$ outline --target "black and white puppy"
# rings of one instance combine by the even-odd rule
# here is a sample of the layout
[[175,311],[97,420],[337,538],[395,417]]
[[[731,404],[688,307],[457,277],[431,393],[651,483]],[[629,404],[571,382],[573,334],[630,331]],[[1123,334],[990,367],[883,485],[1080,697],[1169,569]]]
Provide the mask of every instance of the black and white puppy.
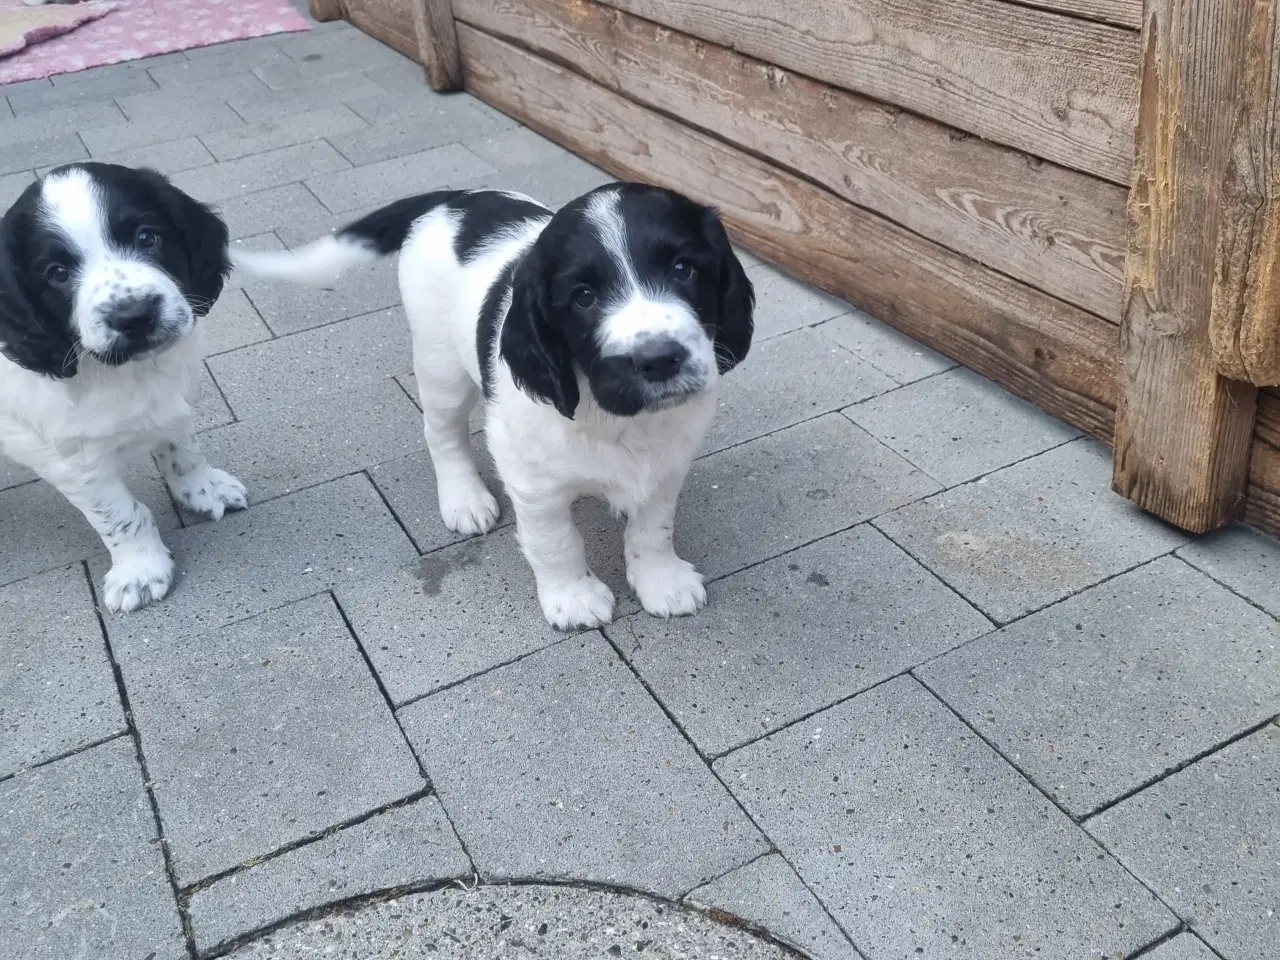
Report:
[[535,575],[542,610],[555,628],[594,627],[611,621],[614,599],[610,589],[591,573],[569,507],[581,495],[601,496],[626,517],[625,548],[628,580],[645,610],[659,617],[691,614],[706,602],[702,575],[672,549],[677,496],[715,411],[720,377],[747,356],[753,329],[754,292],[716,213],[676,193],[637,184],[609,184],[571,202],[556,214],[522,195],[491,191],[443,191],[400,200],[295,253],[237,253],[236,264],[257,275],[323,285],[351,266],[400,251],[400,289],[412,332],[415,368],[444,523],[459,534],[478,535],[493,528],[500,509],[477,472],[468,436],[468,416],[482,393],[486,402],[485,436],[516,513],[518,539]]
[[103,599],[108,609],[128,611],[165,596],[173,581],[175,566],[147,507],[136,500],[122,480],[124,462],[153,450],[169,489],[186,508],[215,517],[246,506],[246,490],[236,478],[207,464],[193,435],[193,409],[204,350],[197,320],[214,305],[229,270],[227,229],[220,218],[154,172],[95,162],[60,167],[29,187],[0,221],[0,451],[54,485],[90,522],[110,552],[113,564],[104,581]]

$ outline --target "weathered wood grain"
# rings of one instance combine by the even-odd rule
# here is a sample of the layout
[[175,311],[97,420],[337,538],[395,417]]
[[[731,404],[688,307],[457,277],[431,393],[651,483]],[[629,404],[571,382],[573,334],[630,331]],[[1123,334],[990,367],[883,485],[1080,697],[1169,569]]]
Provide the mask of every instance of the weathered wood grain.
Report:
[[411,59],[421,62],[418,37],[410,0],[342,0],[346,18],[353,26]]
[[462,67],[458,48],[451,0],[408,0],[413,18],[419,50],[419,60],[423,64],[428,85],[438,92],[449,92],[461,90],[463,86]]
[[810,79],[587,0],[453,0],[457,18],[571,67],[609,88],[760,155],[933,240],[1114,322],[1119,320],[1123,282],[1124,188],[1048,163]]
[[1135,32],[993,0],[938,3],[931,0],[618,0],[609,0],[609,5],[808,76],[900,106],[980,136],[1124,185],[1129,183],[1140,46]]
[[1142,0],[1015,0],[1022,4],[1079,17],[1136,29],[1140,27],[1142,20]]
[[1274,536],[1280,536],[1280,445],[1258,437],[1253,444],[1248,490],[1248,499],[1244,519],[1255,526]]
[[1111,437],[1117,328],[1097,317],[975,263],[721,141],[671,121],[546,60],[460,23],[458,31],[469,91],[618,176],[668,185],[720,210],[733,236],[798,275],[814,282],[997,381],[1096,437]]
[[325,22],[343,18],[342,0],[308,0],[308,9],[311,16],[318,21]]
[[1209,329],[1223,178],[1231,148],[1235,96],[1242,78],[1251,0],[1148,0],[1134,178],[1129,205],[1130,221],[1122,334],[1122,361],[1114,456],[1114,488],[1148,510],[1185,529],[1205,532],[1239,517],[1243,512],[1257,388],[1219,376],[1212,354]]
[[1211,339],[1219,371],[1225,376],[1259,385],[1280,384],[1280,32],[1280,0],[1262,0],[1251,4],[1252,17],[1246,51],[1247,69],[1238,107],[1229,170],[1225,181],[1212,308]]

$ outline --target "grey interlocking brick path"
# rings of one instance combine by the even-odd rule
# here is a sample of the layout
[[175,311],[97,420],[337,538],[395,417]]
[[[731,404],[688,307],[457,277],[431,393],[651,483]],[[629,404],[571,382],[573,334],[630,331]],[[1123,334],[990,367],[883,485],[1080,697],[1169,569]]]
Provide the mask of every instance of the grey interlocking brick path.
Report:
[[[234,280],[211,315],[201,418],[205,448],[250,486],[251,509],[213,524],[179,512],[149,461],[134,466],[133,486],[155,511],[183,575],[168,600],[129,617],[99,614],[94,599],[107,565],[96,536],[59,496],[19,467],[0,463],[0,936],[5,959],[262,957],[505,956],[776,956],[777,948],[700,921],[684,907],[738,919],[820,960],[1077,960],[1145,956],[1158,960],[1277,960],[1280,934],[1280,546],[1243,527],[1196,539],[1169,529],[1110,493],[1107,450],[874,320],[744,254],[759,293],[758,344],[727,385],[719,418],[692,472],[677,522],[678,549],[710,575],[710,606],[694,618],[662,623],[640,613],[624,582],[619,524],[594,502],[576,508],[597,571],[619,594],[619,619],[607,629],[566,637],[545,627],[508,519],[489,537],[462,542],[439,521],[392,264],[363,271],[324,291]],[[51,165],[89,157],[155,165],[223,211],[238,242],[265,249],[296,246],[393,197],[442,185],[512,187],[558,205],[609,177],[471,97],[432,95],[415,65],[342,23],[0,89],[0,206]]]

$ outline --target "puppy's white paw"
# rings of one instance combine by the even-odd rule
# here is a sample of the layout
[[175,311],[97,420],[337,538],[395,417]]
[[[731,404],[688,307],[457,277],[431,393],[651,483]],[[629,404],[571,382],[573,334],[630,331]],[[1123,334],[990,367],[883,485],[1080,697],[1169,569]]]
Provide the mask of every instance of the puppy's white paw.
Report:
[[248,505],[246,488],[237,478],[226,472],[212,467],[206,467],[175,479],[171,486],[171,491],[181,504],[190,511],[207,516],[215,520],[221,519],[226,511],[245,509]]
[[584,576],[566,583],[551,585],[539,589],[539,599],[547,621],[557,629],[563,630],[596,628],[611,622],[614,603],[614,597],[609,587],[589,572]]
[[663,618],[691,615],[705,605],[707,599],[703,576],[691,563],[671,555],[637,558],[628,565],[628,580],[645,611],[656,617]]
[[130,612],[163,598],[171,588],[175,572],[175,564],[167,550],[161,550],[132,554],[117,560],[104,578],[103,601],[108,610],[114,612]]
[[442,518],[447,528],[464,536],[474,536],[484,534],[493,529],[500,515],[498,502],[479,480],[470,479],[463,481],[454,481],[442,484],[439,494],[439,505]]

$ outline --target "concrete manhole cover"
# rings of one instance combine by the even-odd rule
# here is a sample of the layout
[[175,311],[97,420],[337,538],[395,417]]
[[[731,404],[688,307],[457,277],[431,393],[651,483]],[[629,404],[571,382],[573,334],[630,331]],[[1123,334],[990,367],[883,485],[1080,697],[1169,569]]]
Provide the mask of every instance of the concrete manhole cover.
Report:
[[745,931],[721,924],[697,912],[634,895],[556,886],[482,886],[470,892],[454,888],[412,895],[289,925],[243,947],[231,955],[239,960],[281,960],[299,958],[322,960],[449,960],[523,960],[527,958],[574,960],[621,958],[628,960],[793,960],[797,955]]

